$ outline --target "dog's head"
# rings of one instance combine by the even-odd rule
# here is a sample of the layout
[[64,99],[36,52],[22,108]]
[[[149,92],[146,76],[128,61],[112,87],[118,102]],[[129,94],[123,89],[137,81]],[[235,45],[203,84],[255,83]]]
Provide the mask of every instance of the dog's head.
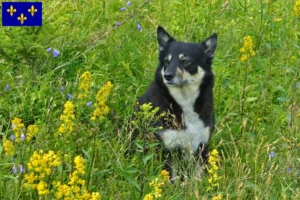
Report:
[[216,33],[211,36],[200,43],[188,43],[176,41],[173,37],[168,34],[163,28],[159,26],[157,30],[157,36],[159,47],[159,67],[157,73],[161,78],[167,87],[182,87],[182,86],[194,83],[200,85],[203,79],[206,75],[212,74],[211,70],[211,66],[214,56],[214,52],[216,48],[217,42],[217,35]]

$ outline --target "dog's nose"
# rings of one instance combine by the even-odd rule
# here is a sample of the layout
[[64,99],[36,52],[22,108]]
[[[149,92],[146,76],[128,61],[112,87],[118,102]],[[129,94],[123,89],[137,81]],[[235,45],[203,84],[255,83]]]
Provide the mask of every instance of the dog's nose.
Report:
[[164,73],[164,78],[168,81],[172,80],[174,78],[174,74],[172,73],[166,73],[165,75]]

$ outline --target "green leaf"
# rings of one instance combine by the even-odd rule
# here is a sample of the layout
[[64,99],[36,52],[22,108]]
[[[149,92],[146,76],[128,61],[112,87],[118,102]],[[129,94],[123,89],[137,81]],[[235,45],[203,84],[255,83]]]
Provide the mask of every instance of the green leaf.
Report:
[[131,174],[135,173],[140,172],[140,170],[136,168],[132,167],[127,167],[129,168],[124,169],[125,172]]
[[143,158],[143,162],[146,166],[146,162],[153,157],[154,153],[147,155]]
[[250,97],[246,99],[246,102],[252,102],[258,99],[257,97]]
[[82,150],[82,151],[86,158],[90,161],[91,161],[91,156],[90,158],[89,152],[88,152],[83,149]]
[[151,147],[149,148],[154,147],[160,145],[160,143],[150,143],[152,144],[148,144],[147,147]]
[[238,116],[240,114],[236,113],[228,113],[228,116]]
[[278,97],[277,100],[281,102],[286,102],[287,100],[287,98],[285,97]]
[[300,82],[297,82],[296,84],[296,88],[299,89],[300,87]]
[[11,175],[5,175],[3,176],[4,178],[13,179],[17,181],[18,179],[19,178]]
[[133,185],[140,191],[140,188],[136,180],[135,181],[131,175],[127,175],[123,174],[123,178],[124,176],[125,178],[129,183]]
[[246,185],[249,189],[253,189],[252,190],[260,193],[261,191],[260,187],[252,182],[248,181],[245,181]]

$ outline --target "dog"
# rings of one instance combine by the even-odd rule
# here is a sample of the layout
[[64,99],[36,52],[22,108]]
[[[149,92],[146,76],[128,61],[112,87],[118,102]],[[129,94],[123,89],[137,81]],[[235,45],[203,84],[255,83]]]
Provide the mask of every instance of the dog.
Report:
[[[178,160],[183,162],[184,171],[188,168],[190,161],[193,160],[194,171],[199,175],[203,165],[208,159],[208,146],[215,122],[214,111],[213,96],[214,76],[211,69],[215,51],[217,44],[217,34],[215,33],[200,43],[189,43],[177,41],[162,27],[158,25],[157,32],[157,37],[159,48],[159,63],[155,74],[155,78],[144,95],[140,97],[138,101],[139,105],[151,102],[153,107],[159,107],[158,115],[162,113],[170,113],[166,116],[172,116],[172,120],[176,125],[169,123],[170,119],[162,118],[155,126],[160,126],[164,127],[154,135],[163,146],[162,156],[163,162],[163,168],[169,172],[171,181],[176,180],[175,166],[178,166]],[[133,144],[138,134],[135,132],[132,137],[131,142]],[[174,157],[175,153],[177,158],[177,165]],[[196,168],[197,164],[200,168]]]

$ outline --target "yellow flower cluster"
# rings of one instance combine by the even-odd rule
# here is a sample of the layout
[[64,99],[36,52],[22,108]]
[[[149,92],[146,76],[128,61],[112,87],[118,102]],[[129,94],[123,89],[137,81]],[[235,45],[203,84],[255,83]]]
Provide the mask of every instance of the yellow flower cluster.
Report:
[[110,81],[108,81],[108,82],[104,84],[100,90],[98,92],[96,96],[96,102],[97,100],[95,111],[94,109],[93,115],[90,119],[94,121],[98,117],[101,119],[103,119],[106,114],[108,113],[109,109],[107,105],[105,104],[109,95],[113,85],[112,85]]
[[58,156],[52,151],[47,152],[49,153],[45,153],[43,152],[45,151],[41,150],[39,152],[35,151],[31,157],[29,162],[27,165],[30,172],[30,173],[25,175],[24,179],[25,181],[24,186],[25,188],[36,189],[39,196],[47,195],[49,193],[48,184],[44,181],[51,175],[52,171],[52,168],[60,165],[60,160]]
[[74,110],[74,106],[72,102],[71,101],[67,101],[64,105],[64,109],[63,113],[60,117],[60,119],[62,122],[62,123],[58,131],[61,134],[68,135],[66,136],[70,135],[73,130],[74,126],[74,124],[73,120],[75,119]]
[[16,117],[12,120],[11,124],[12,122],[12,128],[15,133],[15,139],[16,137],[15,141],[17,142],[20,142],[21,140],[21,134],[24,128],[24,124],[22,123],[22,119]]
[[84,175],[85,173],[85,165],[84,161],[85,162],[83,158],[81,156],[77,156],[77,158],[76,156],[74,160],[75,166],[74,168],[81,174]]
[[217,172],[219,168],[218,166],[219,158],[219,154],[217,150],[215,148],[211,153],[210,151],[208,162],[210,166],[210,169],[208,171],[209,175],[209,179],[208,180],[211,187],[211,188],[215,187],[219,185],[218,182],[219,178]]
[[[153,107],[151,103],[144,104],[140,105],[140,109],[138,112],[134,112],[135,118],[136,119],[132,121],[132,124],[137,127],[145,122],[149,123],[157,121],[160,118],[166,116],[166,114],[167,113],[163,112],[159,115],[156,115],[159,109],[158,107],[154,108]],[[159,129],[162,127],[158,127]]]
[[61,182],[53,183],[56,189],[55,197],[58,199],[71,200],[69,199],[90,200],[99,200],[101,195],[97,192],[89,193],[87,189],[85,187],[85,182],[82,178],[85,173],[85,166],[84,159],[80,156],[76,156],[74,160],[74,164],[75,164],[74,168],[75,170],[69,176],[69,180],[68,184],[62,184]]
[[5,140],[3,146],[3,150],[4,148],[5,155],[12,156],[14,155],[14,147],[13,142],[9,140]]
[[162,170],[159,176],[152,181],[150,182],[149,186],[153,187],[153,190],[145,196],[143,200],[152,200],[158,198],[160,198],[162,193],[162,189],[161,189],[169,180],[169,172],[165,170]]
[[29,141],[33,138],[33,137],[39,130],[37,126],[35,125],[29,125],[27,128],[26,140]]
[[220,194],[212,198],[212,200],[222,200],[222,194]]
[[[15,134],[14,135],[12,140],[18,142],[22,141],[21,140],[21,139],[25,139],[25,127],[20,118],[16,118],[16,117],[12,120],[11,125],[12,123],[12,128]],[[30,125],[27,127],[27,131],[26,136],[27,141],[31,141],[31,140],[36,133],[38,133],[39,130],[37,126],[35,125]]]
[[298,17],[300,17],[300,0],[297,0],[294,5],[293,10],[294,10],[294,14]]
[[241,54],[241,56],[240,60],[243,62],[247,60],[252,56],[252,57],[256,55],[254,51],[253,50],[253,42],[251,37],[250,36],[246,36],[245,38],[244,36],[244,42],[243,46],[240,50]]
[[80,78],[81,82],[79,88],[79,90],[82,90],[82,94],[81,92],[78,97],[79,99],[84,98],[86,98],[88,95],[91,84],[91,73],[88,71],[87,71],[83,73]]

